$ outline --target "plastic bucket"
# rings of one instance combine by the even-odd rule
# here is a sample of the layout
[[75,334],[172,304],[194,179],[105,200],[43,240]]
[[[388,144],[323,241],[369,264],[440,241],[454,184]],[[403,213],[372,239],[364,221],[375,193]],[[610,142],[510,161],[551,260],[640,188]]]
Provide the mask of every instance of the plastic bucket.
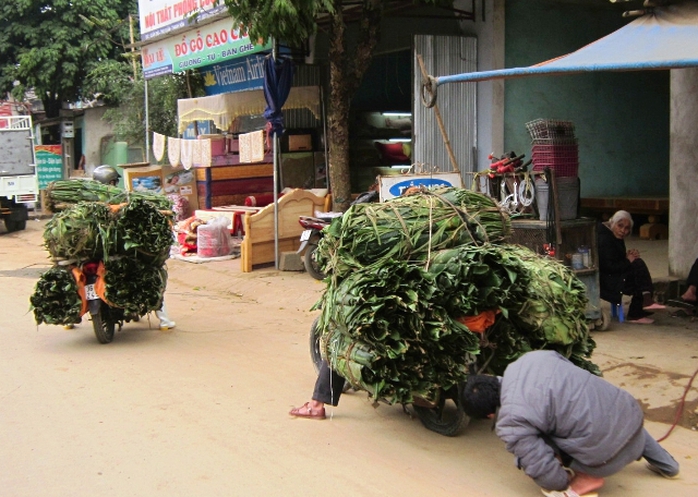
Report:
[[[557,185],[560,220],[569,220],[577,218],[579,191],[579,179],[576,177],[562,177],[556,178]],[[549,184],[541,179],[537,179],[535,183],[536,199],[540,220],[548,221],[548,214]]]

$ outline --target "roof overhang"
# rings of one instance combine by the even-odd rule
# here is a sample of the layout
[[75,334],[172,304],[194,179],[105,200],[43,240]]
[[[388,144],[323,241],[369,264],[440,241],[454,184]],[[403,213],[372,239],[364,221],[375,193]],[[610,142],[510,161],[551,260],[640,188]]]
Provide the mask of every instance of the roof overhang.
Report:
[[657,7],[623,27],[600,39],[573,52],[532,66],[460,74],[433,78],[432,82],[438,86],[454,82],[480,81],[531,76],[574,74],[601,71],[620,71],[663,70],[693,67],[698,67],[698,2],[686,1],[681,3],[662,7]]

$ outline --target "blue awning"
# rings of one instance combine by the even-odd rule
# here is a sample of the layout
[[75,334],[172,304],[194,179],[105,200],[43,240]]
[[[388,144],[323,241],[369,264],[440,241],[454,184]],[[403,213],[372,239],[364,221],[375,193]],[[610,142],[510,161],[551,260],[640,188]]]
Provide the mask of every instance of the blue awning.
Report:
[[688,1],[684,3],[655,8],[653,12],[643,15],[622,28],[572,53],[531,66],[488,71],[466,73],[434,78],[437,86],[454,82],[483,81],[487,80],[542,75],[556,75],[603,71],[667,70],[677,68],[698,67],[698,2]]

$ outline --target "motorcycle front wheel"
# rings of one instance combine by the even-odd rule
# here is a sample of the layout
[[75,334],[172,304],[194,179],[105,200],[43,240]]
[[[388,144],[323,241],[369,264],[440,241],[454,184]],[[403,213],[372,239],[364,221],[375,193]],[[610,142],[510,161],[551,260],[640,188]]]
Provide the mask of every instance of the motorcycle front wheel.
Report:
[[442,435],[451,437],[456,436],[469,424],[470,419],[464,412],[458,391],[460,387],[455,387],[447,391],[442,391],[436,406],[432,408],[420,406],[413,404],[414,409],[423,425],[428,429]]
[[91,314],[94,332],[99,343],[104,344],[112,342],[114,335],[117,320],[111,308],[105,303],[101,301],[99,312]]
[[316,255],[317,245],[312,244],[307,246],[304,256],[304,265],[307,272],[315,279],[320,280],[324,280],[326,276],[321,270],[318,264],[316,259]]

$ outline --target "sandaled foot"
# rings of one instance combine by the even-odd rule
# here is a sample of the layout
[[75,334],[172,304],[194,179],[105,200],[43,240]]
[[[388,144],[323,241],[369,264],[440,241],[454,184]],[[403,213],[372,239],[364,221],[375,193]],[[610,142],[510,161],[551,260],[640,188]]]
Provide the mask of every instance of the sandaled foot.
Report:
[[309,402],[307,402],[302,406],[297,408],[293,408],[289,413],[291,415],[297,417],[301,417],[315,419],[326,419],[325,411],[325,407],[319,408],[315,408],[311,407]]
[[643,318],[633,319],[628,319],[627,322],[633,324],[642,324],[649,325],[654,323],[654,320],[646,317],[641,317]]
[[643,310],[651,311],[654,310],[662,310],[666,309],[666,306],[655,302],[650,305],[646,306],[643,307]]

